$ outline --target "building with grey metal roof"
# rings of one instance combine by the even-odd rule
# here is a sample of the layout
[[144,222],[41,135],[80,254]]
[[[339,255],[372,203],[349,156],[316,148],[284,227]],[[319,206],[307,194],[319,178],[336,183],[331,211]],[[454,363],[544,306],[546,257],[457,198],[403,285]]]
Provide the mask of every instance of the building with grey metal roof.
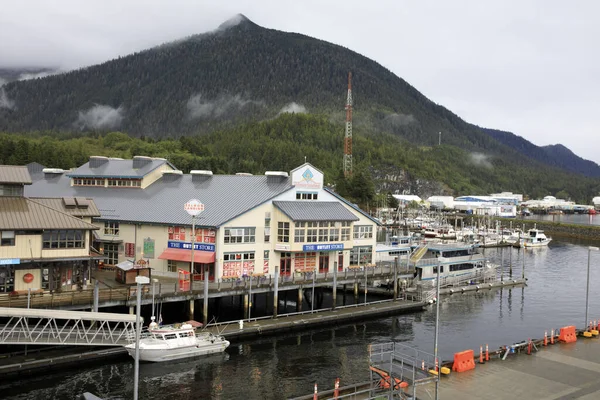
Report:
[[[94,200],[101,215],[92,219],[99,228],[97,247],[105,254],[105,265],[115,265],[127,260],[150,264],[154,274],[175,274],[181,270],[202,275],[206,272],[213,278],[227,278],[253,274],[272,274],[275,270],[284,275],[318,268],[320,272],[332,270],[338,262],[345,269],[357,262],[359,253],[362,265],[371,265],[377,222],[353,205],[323,187],[323,173],[307,162],[290,172],[268,171],[263,175],[215,175],[210,171],[195,171],[185,174],[166,161],[159,165],[154,159],[138,157],[133,160],[118,160],[93,156],[88,163],[72,172],[47,169],[32,175],[34,183],[25,190],[28,196],[48,196],[69,199],[86,198]],[[183,208],[192,199],[201,203],[202,212],[193,219]],[[121,185],[114,183],[113,179],[138,179],[142,184]]]
[[0,293],[62,289],[69,290],[82,287],[84,283],[90,280],[92,267],[99,257],[91,248],[92,232],[100,228],[91,223],[92,217],[100,215],[93,201],[88,198],[49,198],[31,199],[23,196],[23,185],[32,184],[27,167],[4,166],[2,170],[4,183],[0,188]]

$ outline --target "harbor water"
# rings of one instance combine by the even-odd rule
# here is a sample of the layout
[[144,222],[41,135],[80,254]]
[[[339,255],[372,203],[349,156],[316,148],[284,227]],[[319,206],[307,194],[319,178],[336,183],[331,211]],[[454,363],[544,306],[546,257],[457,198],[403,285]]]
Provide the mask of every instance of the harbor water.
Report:
[[[165,364],[142,364],[140,370],[140,399],[281,399],[311,393],[316,382],[321,390],[332,389],[335,378],[341,378],[341,386],[369,379],[368,362],[368,344],[398,341],[433,353],[435,310],[433,306],[421,313],[394,316],[359,323],[254,340],[232,344],[223,355]],[[503,274],[508,279],[511,259],[513,277],[521,277],[524,268],[528,283],[527,287],[498,290],[482,290],[465,294],[457,293],[443,297],[440,305],[439,350],[443,360],[450,360],[455,352],[473,348],[478,353],[480,346],[489,345],[490,350],[532,338],[542,338],[545,332],[571,324],[581,328],[584,324],[588,259],[590,266],[589,319],[600,320],[600,252],[588,252],[588,246],[594,243],[555,240],[547,248],[527,249],[484,249],[491,262],[499,263],[503,259]],[[0,397],[14,399],[72,399],[87,391],[107,399],[128,399],[132,396],[133,361],[125,359],[110,364],[65,371],[48,371],[32,377],[0,383]]]

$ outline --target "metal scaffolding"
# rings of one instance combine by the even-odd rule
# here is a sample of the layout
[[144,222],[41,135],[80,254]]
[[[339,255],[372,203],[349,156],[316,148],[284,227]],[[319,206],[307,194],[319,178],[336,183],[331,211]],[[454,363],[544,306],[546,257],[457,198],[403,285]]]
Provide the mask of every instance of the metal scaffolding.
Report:
[[59,345],[78,345],[111,346],[125,345],[133,342],[135,338],[135,331],[136,315],[107,313],[55,310],[37,309],[8,308],[0,307],[0,321],[8,321],[0,325],[0,344]]

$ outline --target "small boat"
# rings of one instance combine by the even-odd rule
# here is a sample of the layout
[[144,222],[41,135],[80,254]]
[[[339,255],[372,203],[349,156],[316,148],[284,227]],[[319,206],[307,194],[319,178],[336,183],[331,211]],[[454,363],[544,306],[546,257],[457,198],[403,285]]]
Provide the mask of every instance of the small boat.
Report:
[[[190,321],[182,324],[178,324],[158,326],[153,320],[147,331],[143,332],[139,342],[139,357],[140,361],[153,362],[161,362],[208,355],[223,352],[231,344],[222,336],[211,333],[202,331],[198,333]],[[135,358],[135,340],[134,343],[125,346],[129,354]]]
[[552,239],[546,236],[543,231],[536,228],[528,230],[526,235],[522,239],[521,243],[523,247],[540,247],[547,246]]

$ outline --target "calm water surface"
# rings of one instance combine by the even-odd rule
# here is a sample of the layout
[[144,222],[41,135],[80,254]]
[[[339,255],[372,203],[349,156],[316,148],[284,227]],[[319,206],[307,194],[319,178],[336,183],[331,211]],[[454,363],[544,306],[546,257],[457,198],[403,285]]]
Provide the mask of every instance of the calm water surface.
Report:
[[[336,377],[340,377],[342,385],[369,379],[367,346],[372,343],[398,341],[432,352],[435,320],[435,307],[421,313],[382,318],[364,323],[336,327],[278,337],[232,344],[224,356],[167,364],[141,364],[140,399],[279,399],[311,393],[316,381],[321,389],[332,388]],[[439,349],[443,359],[451,359],[455,352],[488,344],[493,349],[531,338],[543,338],[544,331],[572,324],[582,328],[584,321],[588,243],[553,240],[548,248],[522,250],[512,249],[486,249],[485,253],[494,262],[504,261],[504,273],[509,274],[509,252],[512,252],[513,276],[521,276],[524,261],[528,287],[464,294],[455,294],[443,298],[440,307],[440,336]],[[133,364],[130,360],[117,363],[22,380],[0,385],[0,398],[23,399],[73,399],[86,390],[108,399],[128,399],[132,397]],[[591,252],[590,319],[600,319],[600,253]]]

